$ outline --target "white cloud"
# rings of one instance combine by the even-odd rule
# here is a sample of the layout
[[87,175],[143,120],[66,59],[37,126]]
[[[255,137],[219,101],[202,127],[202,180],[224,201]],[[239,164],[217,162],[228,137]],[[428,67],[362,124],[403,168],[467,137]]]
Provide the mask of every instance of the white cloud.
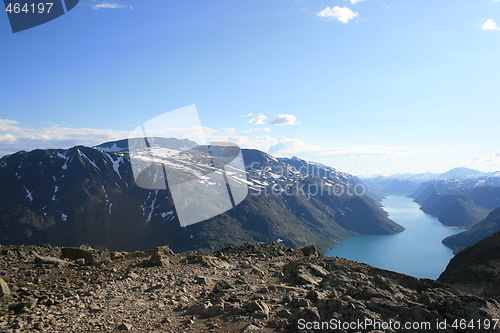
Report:
[[242,131],[242,133],[247,133],[245,134],[256,132],[262,132],[267,133],[271,131],[271,129],[267,127],[263,127],[265,128],[254,128]]
[[464,163],[464,166],[483,170],[500,171],[500,152],[496,152],[498,153],[493,153],[489,155],[485,155],[478,157],[472,159]]
[[246,122],[254,125],[264,125],[268,117],[263,114],[248,114],[254,117]]
[[[279,156],[286,156],[290,157],[295,155],[314,160],[334,156],[349,156],[364,157],[371,156],[396,157],[407,154],[399,151],[395,147],[373,146],[347,147],[322,147],[309,144],[297,139],[286,137],[273,137],[269,135],[254,135],[258,133],[268,133],[272,130],[266,126],[243,131],[241,135],[226,130],[220,131],[207,127],[203,127],[207,142],[232,142],[244,148],[258,149]],[[54,148],[68,148],[78,145],[92,146],[109,141],[124,139],[129,136],[130,131],[117,131],[101,129],[81,128],[74,128],[54,126],[37,129],[18,126],[19,122],[3,119],[0,123],[0,156],[22,150],[26,150]],[[5,133],[5,124],[9,124],[9,133]]]
[[92,9],[96,10],[105,9],[123,9],[121,8],[133,9],[133,7],[129,6],[127,6],[115,3],[100,3],[92,6]]
[[280,156],[287,156],[301,154],[306,154],[314,158],[318,158],[334,156],[358,156],[362,157],[373,156],[383,156],[387,158],[393,158],[409,154],[404,152],[398,151],[396,147],[378,146],[368,146],[346,147],[331,147],[327,148],[314,145],[307,144],[300,140],[286,137],[280,137],[279,142],[269,148],[269,153]]
[[269,123],[269,124],[274,125],[278,125],[282,126],[287,125],[293,125],[300,124],[297,122],[297,118],[293,115],[289,114],[279,114],[277,118],[270,122]]
[[2,147],[2,153],[8,153],[23,150],[31,150],[39,148],[68,148],[77,145],[82,145],[93,146],[104,142],[126,138],[128,137],[129,131],[117,131],[100,129],[80,128],[71,128],[58,126],[54,126],[42,128],[29,128],[18,126],[19,122],[12,120],[0,119],[0,143]]
[[3,144],[7,143],[11,143],[15,141],[16,139],[12,134],[6,133],[8,134],[0,135],[0,143],[4,143]]
[[227,133],[231,134],[236,133],[237,129],[235,128],[222,128],[221,130]]
[[321,11],[315,14],[318,16],[323,17],[325,17],[334,18],[346,24],[355,17],[359,15],[359,13],[354,11],[347,7],[343,7],[336,6],[332,7],[327,7]]
[[17,126],[14,126],[20,123],[14,120],[4,119],[0,119],[0,131],[17,131],[19,130]]
[[[364,0],[348,0],[352,3],[350,4],[355,4],[362,1],[366,1]],[[500,1],[500,0],[497,0],[499,1]]]
[[483,25],[481,27],[482,30],[485,31],[499,31],[500,29],[500,27],[498,27],[496,22],[492,19],[487,19]]

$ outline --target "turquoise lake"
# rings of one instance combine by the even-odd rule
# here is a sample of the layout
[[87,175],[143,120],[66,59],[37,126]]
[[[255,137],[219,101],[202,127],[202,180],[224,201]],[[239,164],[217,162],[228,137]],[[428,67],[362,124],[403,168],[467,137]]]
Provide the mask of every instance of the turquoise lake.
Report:
[[421,211],[420,206],[410,198],[402,196],[389,196],[382,201],[383,209],[388,212],[389,218],[407,229],[399,234],[360,236],[350,238],[336,245],[325,254],[329,256],[335,256],[369,264],[373,266],[398,272],[420,278],[437,279],[446,267],[449,261],[453,256],[452,250],[440,243],[445,237],[463,231],[460,229],[447,227],[440,223],[438,219]]

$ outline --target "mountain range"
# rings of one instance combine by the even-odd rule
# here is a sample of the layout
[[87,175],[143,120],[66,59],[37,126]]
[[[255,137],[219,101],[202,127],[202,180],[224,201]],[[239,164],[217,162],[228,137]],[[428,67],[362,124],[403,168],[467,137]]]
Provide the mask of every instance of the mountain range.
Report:
[[458,167],[440,174],[434,173],[430,173],[412,174],[408,173],[402,174],[396,174],[388,176],[381,176],[379,175],[361,178],[374,192],[380,195],[408,195],[416,191],[421,184],[435,181],[468,180],[472,180],[480,178],[496,178],[500,177],[500,171],[494,172],[484,172],[468,168]]
[[476,224],[488,216],[493,209],[500,207],[500,177],[480,177],[473,179],[437,180],[421,184],[417,190],[410,195],[416,202],[420,204],[423,211],[437,217],[441,223],[450,226],[458,226],[468,228]]
[[[238,206],[220,215],[196,224],[181,228],[169,190],[147,190],[136,185],[131,165],[127,140],[121,140],[92,147],[78,146],[68,149],[55,149],[23,151],[0,158],[0,242],[4,244],[50,244],[64,246],[90,245],[96,248],[106,248],[116,250],[139,250],[167,244],[177,252],[192,250],[211,250],[246,242],[264,242],[273,241],[289,246],[314,244],[323,251],[329,249],[333,243],[354,235],[365,234],[385,234],[403,231],[402,227],[390,220],[377,201],[364,194],[353,195],[355,187],[364,185],[358,178],[323,165],[294,158],[277,158],[257,150],[241,150],[246,168],[246,179],[232,179],[249,184],[249,195]],[[193,143],[184,140],[164,139],[162,144],[174,150]],[[201,168],[196,159],[184,163],[195,172]],[[276,186],[295,190],[276,193],[270,190]],[[312,187],[323,189],[313,195],[302,190]],[[211,180],[199,179],[209,186]]]
[[500,211],[500,172],[484,172],[467,168],[455,168],[441,174],[426,173],[422,174],[397,174],[390,176],[365,177],[363,179],[375,197],[381,198],[387,195],[404,195],[413,198],[415,202],[419,203],[422,211],[438,218],[440,222],[447,226],[463,228],[467,231],[447,237],[442,243],[451,248],[456,253],[470,246],[500,230],[500,220],[498,219]]

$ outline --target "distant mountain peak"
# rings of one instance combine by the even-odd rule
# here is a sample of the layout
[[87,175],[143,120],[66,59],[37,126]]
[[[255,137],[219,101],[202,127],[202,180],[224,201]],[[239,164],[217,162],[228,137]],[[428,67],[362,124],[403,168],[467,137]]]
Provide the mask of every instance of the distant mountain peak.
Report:
[[484,172],[464,167],[458,167],[452,169],[437,176],[436,179],[441,179],[450,180],[457,179],[472,178],[476,178],[481,176],[485,174]]

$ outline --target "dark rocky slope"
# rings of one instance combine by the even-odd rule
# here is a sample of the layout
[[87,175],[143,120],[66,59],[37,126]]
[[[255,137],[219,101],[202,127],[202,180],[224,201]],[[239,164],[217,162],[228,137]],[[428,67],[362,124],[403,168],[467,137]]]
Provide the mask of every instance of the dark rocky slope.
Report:
[[439,280],[450,284],[456,288],[466,293],[472,293],[488,297],[492,297],[500,302],[500,233],[497,233],[460,252],[452,258],[446,269],[439,278]]
[[454,253],[458,253],[468,247],[476,244],[481,240],[486,238],[500,231],[500,208],[494,210],[489,214],[487,218],[473,226],[471,229],[458,234],[453,235],[448,237],[443,240],[443,244],[453,249]]
[[[122,330],[145,332],[297,332],[305,322],[347,323],[372,321],[379,324],[392,322],[393,329],[379,329],[369,326],[352,329],[329,330],[337,332],[400,332],[395,323],[429,323],[430,327],[414,328],[406,331],[417,332],[465,332],[452,326],[461,320],[493,323],[492,319],[500,318],[500,305],[497,301],[457,291],[444,283],[411,277],[343,259],[322,257],[313,247],[294,249],[268,244],[248,245],[227,248],[209,255],[195,253],[175,255],[166,247],[143,252],[128,253],[86,249],[64,249],[47,246],[2,246],[0,254],[0,274],[11,291],[9,295],[0,298],[0,332],[7,332],[107,332]],[[491,332],[495,331],[482,329],[468,327],[467,332]],[[435,327],[437,321],[449,325],[441,331]]]

